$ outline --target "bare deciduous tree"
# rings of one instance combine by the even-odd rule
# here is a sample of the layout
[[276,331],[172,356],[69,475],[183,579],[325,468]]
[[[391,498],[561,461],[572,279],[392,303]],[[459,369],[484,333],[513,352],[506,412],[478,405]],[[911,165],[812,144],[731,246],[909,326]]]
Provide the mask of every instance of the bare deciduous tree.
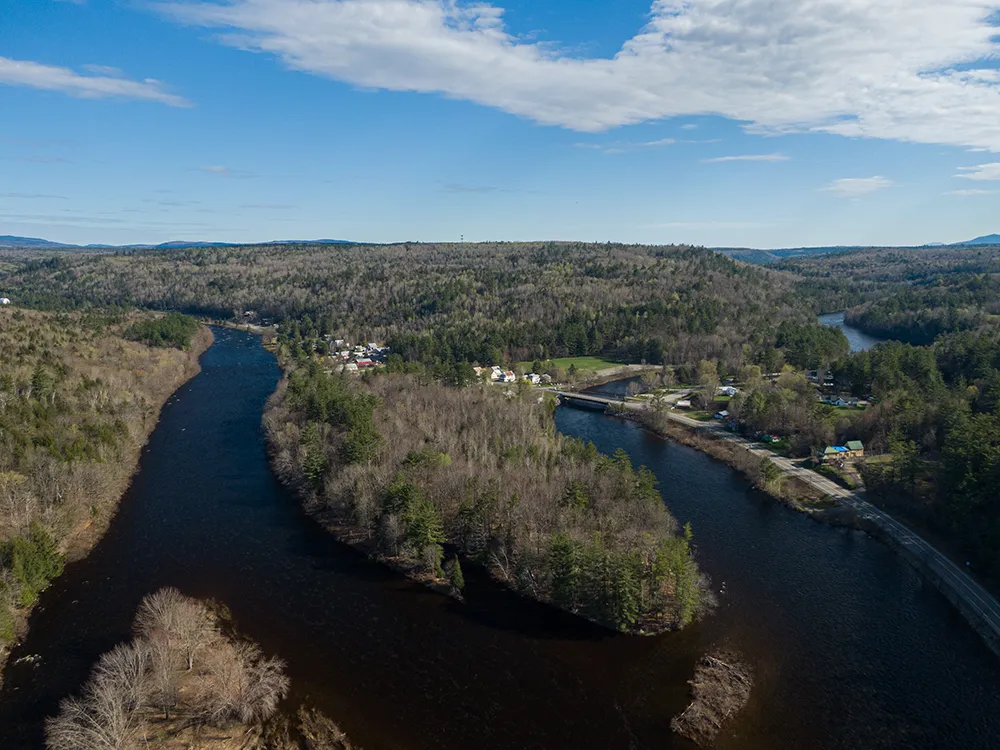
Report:
[[264,657],[255,645],[247,643],[232,644],[222,640],[205,658],[205,674],[199,690],[198,703],[200,710],[207,721],[214,724],[221,724],[235,720],[247,724],[269,718],[276,711],[278,703],[288,693],[289,681],[284,672],[284,664],[280,659]]
[[120,645],[102,657],[85,688],[82,698],[69,697],[61,703],[60,714],[46,722],[46,742],[49,750],[128,750],[137,747],[143,724],[140,710],[147,693],[150,662],[150,651],[144,643]]
[[212,625],[209,611],[203,604],[182,594],[176,589],[169,587],[160,590],[144,598],[137,613],[133,627],[134,632],[140,637],[149,638],[158,631],[164,633],[171,643],[172,647],[182,651],[188,670],[193,669],[195,657],[201,649],[218,638],[217,630]]

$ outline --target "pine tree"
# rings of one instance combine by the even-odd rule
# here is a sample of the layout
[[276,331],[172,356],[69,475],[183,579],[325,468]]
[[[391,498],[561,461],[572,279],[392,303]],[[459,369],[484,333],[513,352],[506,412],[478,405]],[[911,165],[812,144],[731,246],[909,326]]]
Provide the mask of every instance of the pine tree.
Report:
[[465,583],[463,572],[457,555],[453,560],[453,561],[448,572],[450,581],[452,586],[455,590],[460,591],[464,589]]

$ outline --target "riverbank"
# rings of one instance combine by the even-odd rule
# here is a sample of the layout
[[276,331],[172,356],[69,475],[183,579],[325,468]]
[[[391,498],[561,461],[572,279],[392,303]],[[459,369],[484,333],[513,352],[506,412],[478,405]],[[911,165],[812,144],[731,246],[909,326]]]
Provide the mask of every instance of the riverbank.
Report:
[[658,415],[648,410],[615,411],[616,416],[633,419],[654,434],[694,448],[724,463],[741,473],[755,488],[787,506],[816,520],[833,525],[861,529],[855,513],[801,479],[767,467],[768,458],[751,453],[745,445],[725,439],[707,423],[694,426],[681,422],[667,414]]
[[[88,512],[81,518],[71,520],[68,526],[57,528],[55,542],[61,561],[74,562],[85,558],[106,532],[135,473],[142,450],[156,426],[163,406],[177,389],[200,372],[199,358],[213,343],[212,330],[202,326],[192,339],[190,349],[183,351],[162,349],[157,350],[131,342],[120,341],[118,355],[129,369],[122,372],[122,387],[131,389],[132,396],[143,401],[143,410],[136,429],[126,430],[126,441],[119,446],[116,458],[102,462],[100,474],[89,472],[86,463],[78,469],[86,479]],[[27,636],[29,618],[37,603],[37,599],[29,605],[11,608],[13,639],[10,644],[0,644],[0,686],[3,681],[4,668],[12,649]],[[68,492],[67,488],[54,487],[54,491],[60,494]]]
[[[948,557],[888,514],[870,503],[860,495],[837,485],[830,480],[806,469],[794,468],[788,459],[768,455],[737,436],[712,429],[711,425],[697,426],[678,423],[676,415],[656,415],[645,410],[618,411],[619,416],[635,419],[654,434],[676,440],[722,461],[744,474],[756,487],[792,508],[804,512],[812,519],[835,526],[843,526],[865,532],[894,550],[950,602],[996,655],[1000,656],[1000,603]],[[782,484],[777,486],[768,480],[765,462],[773,464],[777,473],[784,475]],[[800,498],[787,490],[805,493]]]

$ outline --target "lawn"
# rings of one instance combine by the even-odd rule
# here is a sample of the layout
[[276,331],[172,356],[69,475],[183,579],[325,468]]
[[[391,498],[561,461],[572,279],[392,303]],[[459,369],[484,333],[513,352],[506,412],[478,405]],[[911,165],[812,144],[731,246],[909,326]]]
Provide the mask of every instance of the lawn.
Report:
[[[570,357],[553,359],[544,361],[543,364],[547,365],[551,364],[563,370],[568,370],[571,365],[575,365],[578,372],[603,370],[607,368],[623,366],[623,363],[613,361],[599,357],[589,356],[582,357]],[[519,366],[529,372],[533,365],[533,361],[519,362]]]

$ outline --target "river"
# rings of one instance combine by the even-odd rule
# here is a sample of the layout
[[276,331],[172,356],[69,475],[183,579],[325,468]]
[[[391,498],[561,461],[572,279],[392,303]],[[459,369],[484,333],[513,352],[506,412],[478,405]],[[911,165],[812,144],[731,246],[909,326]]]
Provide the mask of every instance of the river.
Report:
[[884,340],[869,335],[858,329],[844,323],[846,313],[842,312],[826,314],[818,316],[818,320],[822,325],[841,328],[850,344],[850,348],[852,352],[863,351],[871,348]]
[[[217,329],[216,342],[202,357],[202,371],[170,400],[141,460],[140,469],[108,533],[87,559],[73,564],[42,596],[26,641],[15,649],[0,699],[0,748],[41,747],[41,719],[55,711],[60,698],[78,689],[97,656],[128,636],[130,618],[142,595],[168,584],[195,596],[216,598],[229,606],[241,630],[287,661],[295,702],[305,699],[336,718],[359,746],[369,749],[649,748],[690,747],[670,734],[669,717],[684,707],[694,659],[712,644],[726,643],[745,652],[759,675],[749,706],[722,736],[720,748],[994,748],[1000,733],[1000,664],[944,599],[883,546],[862,534],[819,525],[755,492],[731,469],[693,450],[655,438],[636,426],[592,411],[560,408],[556,417],[559,430],[594,441],[605,452],[621,447],[657,473],[667,502],[681,521],[693,522],[700,563],[724,593],[718,613],[678,634],[647,638],[616,636],[500,589],[469,569],[468,604],[462,605],[417,586],[333,541],[306,517],[269,471],[260,424],[261,407],[280,376],[274,360],[252,335]],[[41,659],[14,663],[28,654]]]

